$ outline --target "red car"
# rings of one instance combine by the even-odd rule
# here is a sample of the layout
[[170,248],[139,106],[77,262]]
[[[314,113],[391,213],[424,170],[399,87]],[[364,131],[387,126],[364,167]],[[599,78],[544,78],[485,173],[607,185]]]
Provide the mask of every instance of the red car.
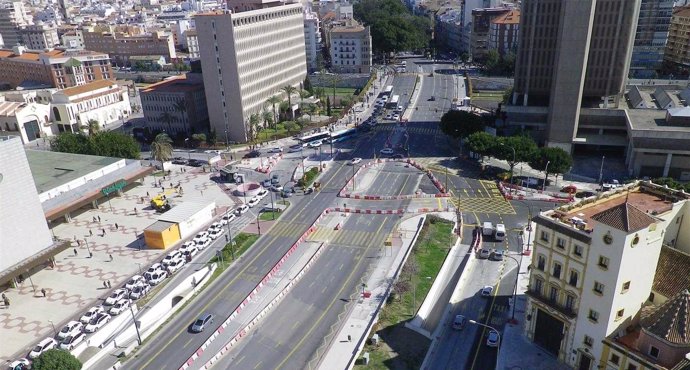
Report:
[[574,185],[570,185],[563,187],[561,190],[561,192],[572,194],[576,193],[577,191],[577,187]]

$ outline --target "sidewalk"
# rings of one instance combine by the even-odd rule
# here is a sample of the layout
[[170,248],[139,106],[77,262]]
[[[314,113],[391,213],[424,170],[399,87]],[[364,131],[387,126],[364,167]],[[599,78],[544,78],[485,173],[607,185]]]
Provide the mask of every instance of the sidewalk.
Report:
[[[525,312],[527,304],[527,297],[524,293],[528,288],[530,274],[528,268],[531,264],[532,253],[528,255],[523,255],[518,281],[517,294],[516,293],[517,300],[515,308],[515,324],[507,323],[503,331],[501,341],[501,349],[496,368],[497,370],[522,368],[523,369],[558,370],[566,370],[570,368],[567,365],[558,361],[555,357],[545,351],[527,339],[524,334]],[[523,240],[523,250],[531,249],[531,240]],[[529,236],[527,229],[523,229],[523,236]],[[532,236],[532,241],[535,235],[533,231]],[[536,224],[532,223],[533,230]]]
[[[406,259],[416,238],[420,219],[425,219],[425,215],[410,218],[402,222],[396,232],[400,235],[401,244],[400,248],[382,248],[382,255],[366,281],[366,291],[371,293],[369,298],[361,297],[350,312],[322,358],[318,368],[323,370],[346,369],[352,368],[361,350],[365,344],[371,329],[378,319],[378,315],[388,295],[388,290],[401,266]],[[396,253],[391,252],[397,249]]]

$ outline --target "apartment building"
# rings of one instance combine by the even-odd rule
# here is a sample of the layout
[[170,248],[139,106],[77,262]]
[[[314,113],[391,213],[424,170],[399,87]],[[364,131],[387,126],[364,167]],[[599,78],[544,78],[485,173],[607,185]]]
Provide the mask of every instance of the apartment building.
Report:
[[318,61],[320,57],[322,40],[321,33],[320,21],[316,12],[305,9],[303,13],[304,17],[304,27],[305,49],[308,71],[319,71]]
[[[203,77],[196,73],[188,73],[181,76],[176,76],[148,86],[140,92],[141,101],[143,113],[149,127],[156,129],[165,130],[171,135],[181,133],[188,135],[195,132],[209,132],[209,115],[203,81]],[[171,121],[167,122],[166,113],[172,117]]]
[[84,43],[83,32],[79,28],[74,30],[70,30],[61,35],[62,46],[63,46],[69,49],[77,49],[81,50],[85,49]]
[[82,85],[59,90],[52,96],[51,109],[51,119],[57,126],[57,132],[78,132],[92,120],[96,120],[102,128],[117,121],[121,121],[130,115],[131,110],[127,88],[119,85],[113,80],[99,80]]
[[469,50],[472,60],[481,61],[486,57],[486,54],[490,48],[490,38],[492,21],[501,16],[511,13],[511,9],[502,7],[497,7],[493,8],[480,8],[472,10],[472,17],[470,39],[470,48]]
[[[474,21],[473,11],[479,9],[495,8],[506,2],[499,0],[466,0],[460,2],[460,13],[459,20],[462,31],[461,44],[460,48],[465,52],[470,53],[471,51],[472,35],[474,31],[474,27],[475,19]],[[484,26],[488,29],[489,22],[487,20]]]
[[198,36],[196,29],[191,29],[184,32],[184,37],[186,41],[186,44],[188,56],[189,59],[200,59],[199,45]]
[[109,55],[86,50],[71,50],[58,48],[47,51],[30,51],[22,46],[16,46],[12,49],[0,49],[0,84],[13,89],[25,82],[38,83],[48,87],[64,88],[81,85],[98,80],[110,79],[114,77],[110,63]]
[[172,35],[162,31],[158,31],[148,34],[132,34],[119,31],[113,28],[105,30],[93,28],[87,28],[83,32],[84,45],[86,49],[105,53],[109,54],[114,63],[120,66],[130,66],[130,57],[134,56],[153,55],[162,55],[168,63],[177,58]]
[[352,20],[348,20],[342,25],[333,26],[329,31],[331,63],[333,72],[338,73],[370,73],[372,66],[372,49],[371,32],[369,26],[363,26]]
[[7,48],[11,48],[19,44],[21,44],[22,40],[20,33],[20,28],[27,26],[31,23],[31,18],[26,11],[26,9],[21,1],[10,2],[0,3],[0,46],[3,45]]
[[451,52],[460,55],[463,51],[461,48],[462,26],[461,19],[461,10],[458,8],[450,8],[443,11],[439,11],[435,16],[435,39],[442,47]]
[[662,250],[667,248],[690,249],[690,233],[679,225],[684,217],[690,216],[690,202],[687,194],[649,183],[640,182],[604,195],[542,213],[532,220],[536,223],[533,254],[528,295],[527,320],[524,325],[525,336],[568,365],[578,369],[644,369],[636,362],[618,363],[617,367],[607,366],[611,350],[605,340],[614,340],[648,324],[643,318],[646,311],[657,309],[651,294],[658,283],[659,263]]
[[247,142],[246,126],[251,115],[262,111],[269,97],[281,94],[280,89],[287,85],[298,87],[306,76],[306,61],[304,31],[304,21],[301,4],[289,4],[236,13],[222,12],[200,14],[195,17],[199,43],[201,62],[211,128],[215,129],[219,137],[228,141]]
[[26,26],[21,29],[20,33],[23,45],[31,50],[42,50],[52,48],[61,44],[58,34],[56,26],[45,24],[41,22],[39,24]]
[[520,12],[517,8],[506,13],[493,18],[489,24],[488,50],[495,50],[502,56],[507,54],[516,52],[518,36],[519,34]]
[[663,61],[671,20],[673,14],[674,0],[642,0],[638,19],[629,75],[634,78],[652,78],[656,76],[656,71],[660,69]]
[[690,66],[690,35],[687,31],[690,26],[690,7],[683,7],[676,10],[673,14],[671,18],[668,35],[668,39],[665,50],[664,60],[682,66]]
[[50,120],[50,106],[48,102],[40,102],[33,99],[24,99],[20,92],[7,94],[0,98],[0,132],[5,135],[19,136],[24,144],[28,143],[39,138],[45,138],[53,135],[52,128],[52,123]]

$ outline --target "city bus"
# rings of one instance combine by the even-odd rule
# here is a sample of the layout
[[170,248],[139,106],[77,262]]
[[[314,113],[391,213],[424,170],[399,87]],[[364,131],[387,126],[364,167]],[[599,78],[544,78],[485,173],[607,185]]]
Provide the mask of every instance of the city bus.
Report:
[[334,143],[346,140],[354,136],[357,132],[358,131],[354,128],[349,128],[351,129],[346,129],[335,132],[331,134],[330,139],[330,143]]
[[324,131],[306,135],[299,138],[298,139],[302,144],[304,146],[308,145],[311,142],[318,140],[324,140],[330,138],[330,134],[328,131]]
[[397,109],[397,108],[399,104],[399,95],[393,95],[389,101],[387,102],[386,107],[390,109]]
[[388,85],[382,90],[380,95],[385,95],[389,96],[391,95],[393,91],[393,87],[392,85]]

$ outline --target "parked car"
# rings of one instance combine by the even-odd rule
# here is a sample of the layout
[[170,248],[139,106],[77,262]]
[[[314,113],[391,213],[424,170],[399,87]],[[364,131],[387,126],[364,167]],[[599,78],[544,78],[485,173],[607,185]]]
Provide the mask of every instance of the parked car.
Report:
[[351,162],[350,160],[350,164],[352,164],[352,165],[360,163],[362,160],[362,158],[356,157],[354,158],[352,158]]
[[182,249],[184,257],[190,259],[196,255],[198,254],[199,250],[197,246],[195,245],[192,245],[185,247]]
[[[143,283],[143,284],[136,286],[132,291],[129,296],[129,298],[133,300],[137,300],[141,298],[146,295],[150,291],[151,287],[149,284]],[[177,259],[180,260],[182,259]]]
[[397,121],[401,119],[400,118],[399,114],[394,114],[392,118],[392,119]]
[[84,331],[87,333],[92,333],[96,331],[102,327],[110,321],[111,317],[108,313],[102,313],[95,317],[85,326]]
[[225,231],[225,229],[223,228],[216,228],[212,230],[211,229],[210,235],[209,233],[210,238],[214,240],[221,236]]
[[234,213],[228,212],[222,217],[220,222],[221,222],[222,225],[226,225],[231,222],[237,217]]
[[158,284],[164,280],[166,277],[167,279],[168,273],[165,271],[160,271],[151,275],[151,278],[147,281],[153,286],[154,286]]
[[128,298],[123,298],[110,308],[109,313],[110,315],[114,316],[118,315],[124,311],[130,306],[131,302]]
[[385,117],[385,119],[389,120],[393,119],[393,115],[391,114],[387,114]]
[[574,194],[577,192],[577,187],[574,185],[570,185],[563,187],[560,191],[565,193]]
[[504,253],[503,250],[499,249],[494,249],[492,253],[491,254],[491,259],[499,261],[499,260],[503,260]]
[[278,174],[274,174],[271,178],[271,184],[278,184],[280,183],[279,176]]
[[197,239],[196,241],[196,245],[197,247],[200,251],[204,249],[210,245],[212,241],[213,240],[209,237],[204,237],[206,238]]
[[194,332],[198,333],[203,332],[206,326],[212,323],[214,318],[212,314],[208,313],[199,317],[192,325],[191,330]]
[[390,148],[385,148],[380,150],[380,153],[384,155],[390,155],[394,153],[394,150]]
[[482,288],[481,293],[482,296],[487,297],[491,296],[493,292],[494,287],[492,286],[486,286]]
[[592,191],[580,191],[575,194],[576,197],[581,198],[587,198],[592,197],[596,195],[596,193]]
[[264,198],[269,194],[267,189],[262,189],[257,193],[256,197],[260,198],[258,199],[262,199]]
[[182,257],[182,254],[180,250],[175,250],[168,254],[161,262],[162,265],[167,268],[172,262]]
[[487,259],[490,257],[491,253],[490,249],[486,248],[482,248],[479,252],[479,258],[486,259]]
[[208,231],[202,231],[198,233],[197,233],[195,237],[193,239],[194,242],[197,243],[199,239],[208,238]]
[[30,369],[31,365],[31,361],[29,359],[25,358],[21,358],[17,360],[16,360],[11,363],[10,364],[8,368],[10,370],[26,370]]
[[166,268],[160,263],[155,263],[148,268],[144,275],[145,277],[146,275],[147,274],[152,274],[159,271],[162,271]]
[[91,308],[82,315],[79,320],[81,322],[84,324],[88,324],[91,320],[99,314],[105,312],[103,306],[99,305]]
[[40,356],[44,352],[51,349],[55,348],[58,344],[56,340],[52,338],[45,338],[40,342],[30,351],[28,355],[29,359],[34,359]]
[[167,271],[171,274],[173,274],[181,269],[186,263],[184,259],[183,258],[179,258],[175,260],[167,267]]
[[83,328],[83,324],[79,321],[70,321],[58,332],[57,337],[58,339],[62,340],[71,335],[78,332],[81,332]]
[[612,179],[612,180],[604,182],[602,185],[602,190],[606,191],[620,187],[621,185],[619,181],[615,179]]
[[82,331],[75,333],[67,337],[60,343],[59,348],[65,350],[69,351],[73,350],[76,346],[84,340],[86,336]]
[[211,230],[215,229],[219,229],[222,228],[223,224],[221,222],[217,221],[215,222],[214,222],[210,225],[208,230],[207,230],[210,236]]
[[257,196],[253,197],[247,202],[247,206],[251,208],[258,204],[260,201],[260,200]]
[[490,330],[490,331],[487,338],[486,345],[490,347],[498,347],[499,345],[499,333],[494,330]]
[[236,216],[240,216],[245,213],[249,210],[249,207],[246,205],[241,205],[235,210],[235,214]]
[[276,185],[272,185],[270,189],[274,192],[279,192],[283,191],[283,186],[278,184]]
[[136,286],[140,284],[145,282],[145,279],[140,275],[134,275],[126,282],[125,287],[125,288],[130,290],[134,288]]
[[260,151],[256,150],[254,150],[244,155],[243,158],[255,158],[260,156],[261,155]]
[[261,185],[265,188],[270,187],[271,185],[271,181],[270,179],[266,179],[261,182]]
[[275,147],[268,149],[267,153],[282,153],[283,151],[283,149],[279,147]]
[[453,329],[460,330],[461,330],[465,327],[467,319],[462,315],[456,315],[452,325]]
[[116,303],[121,299],[127,296],[128,296],[129,291],[128,290],[123,288],[119,288],[112,292],[110,296],[105,300],[105,305],[110,306],[114,305]]

